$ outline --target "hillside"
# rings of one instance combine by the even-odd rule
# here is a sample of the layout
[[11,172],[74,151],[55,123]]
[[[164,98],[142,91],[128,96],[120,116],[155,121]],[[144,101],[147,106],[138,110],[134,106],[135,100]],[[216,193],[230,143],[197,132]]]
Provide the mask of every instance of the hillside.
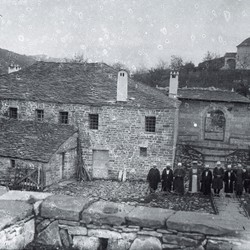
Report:
[[28,56],[15,53],[14,52],[3,49],[0,48],[0,75],[2,74],[6,74],[8,71],[8,66],[12,63],[17,64],[23,68],[31,65],[37,61],[33,58]]

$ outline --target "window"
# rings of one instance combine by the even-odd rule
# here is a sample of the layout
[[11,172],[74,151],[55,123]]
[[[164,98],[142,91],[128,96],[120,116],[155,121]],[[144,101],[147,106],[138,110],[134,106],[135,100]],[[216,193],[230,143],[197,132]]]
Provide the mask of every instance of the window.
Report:
[[146,157],[147,155],[147,148],[145,147],[140,147],[140,156]]
[[99,119],[98,114],[89,114],[89,128],[92,129],[96,129],[97,131],[98,127],[98,121]]
[[157,117],[149,116],[147,117],[145,117],[145,130],[148,132],[155,132],[156,118]]
[[124,73],[120,73],[120,76],[125,76],[125,74]]
[[14,119],[18,119],[17,118],[18,111],[17,108],[10,107],[9,110],[9,117]]
[[15,161],[16,160],[11,159],[10,162],[11,168],[15,168],[15,164],[16,166]]
[[68,124],[68,112],[60,112],[59,115],[59,120],[61,124]]
[[43,121],[44,117],[44,110],[38,109],[36,109],[36,120],[39,121]]

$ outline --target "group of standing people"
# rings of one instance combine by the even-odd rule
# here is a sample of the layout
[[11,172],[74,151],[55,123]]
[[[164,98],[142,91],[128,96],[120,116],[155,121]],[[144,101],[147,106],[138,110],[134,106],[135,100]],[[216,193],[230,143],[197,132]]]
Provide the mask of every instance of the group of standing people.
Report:
[[150,193],[154,193],[157,189],[158,185],[161,181],[162,187],[162,191],[170,192],[172,189],[177,192],[181,194],[184,194],[184,183],[185,171],[182,167],[182,163],[178,163],[178,166],[173,173],[173,171],[169,162],[162,172],[162,176],[157,168],[156,164],[153,165],[153,169],[152,167],[149,172],[147,178],[148,183],[149,181],[149,185]]
[[[239,164],[232,168],[232,164],[228,164],[225,171],[220,161],[218,161],[213,171],[209,170],[209,165],[207,170],[205,169],[202,174],[203,174],[201,181],[204,186],[200,189],[205,194],[211,194],[211,187],[214,191],[214,195],[219,197],[221,191],[224,185],[224,191],[227,196],[235,192],[236,196],[240,198],[243,193],[244,189],[246,193],[250,193],[250,168],[246,168]],[[207,176],[204,176],[204,173],[208,173]]]
[[[205,165],[204,169],[202,170],[198,167],[197,162],[194,161],[192,167],[189,172],[189,191],[194,192],[201,191],[205,195],[210,195],[213,188],[215,196],[219,196],[221,191],[224,186],[224,191],[228,197],[229,195],[235,191],[236,195],[240,197],[244,189],[246,193],[250,193],[250,168],[244,168],[239,164],[234,168],[230,165],[228,165],[225,171],[220,161],[217,162],[215,168],[211,171],[209,165]],[[177,168],[173,171],[169,162],[163,170],[161,175],[155,163],[148,173],[147,180],[149,183],[149,188],[151,193],[156,192],[158,185],[161,181],[162,187],[162,191],[166,191],[169,192],[173,191],[180,194],[184,194],[184,180],[186,172],[182,166],[182,162],[177,164]]]

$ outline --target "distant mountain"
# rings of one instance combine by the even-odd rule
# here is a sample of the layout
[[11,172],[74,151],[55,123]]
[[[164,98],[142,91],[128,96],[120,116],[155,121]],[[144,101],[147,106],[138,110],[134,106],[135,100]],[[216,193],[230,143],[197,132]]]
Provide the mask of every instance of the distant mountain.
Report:
[[56,58],[47,56],[47,55],[42,54],[40,55],[36,55],[28,56],[31,58],[37,61],[52,62],[65,62],[65,59],[63,58]]
[[14,52],[3,49],[0,48],[0,74],[4,74],[8,73],[8,66],[11,64],[17,64],[22,68],[29,66],[35,63],[36,61],[35,59],[29,56],[18,54]]

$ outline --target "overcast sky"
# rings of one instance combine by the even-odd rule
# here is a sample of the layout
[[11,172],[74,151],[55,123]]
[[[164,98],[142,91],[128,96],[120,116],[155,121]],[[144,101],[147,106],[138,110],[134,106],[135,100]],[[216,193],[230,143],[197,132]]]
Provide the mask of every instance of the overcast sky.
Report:
[[185,61],[192,61],[196,64],[200,62],[208,50],[224,56],[225,52],[236,52],[236,46],[250,35],[250,0],[244,0],[0,0],[0,48],[7,49],[18,53],[30,55],[43,54],[53,57],[71,57],[76,53],[83,53],[90,60],[112,63],[117,61],[125,63],[131,68],[142,66],[150,67],[155,66],[160,60],[169,61],[172,54],[182,56]]

